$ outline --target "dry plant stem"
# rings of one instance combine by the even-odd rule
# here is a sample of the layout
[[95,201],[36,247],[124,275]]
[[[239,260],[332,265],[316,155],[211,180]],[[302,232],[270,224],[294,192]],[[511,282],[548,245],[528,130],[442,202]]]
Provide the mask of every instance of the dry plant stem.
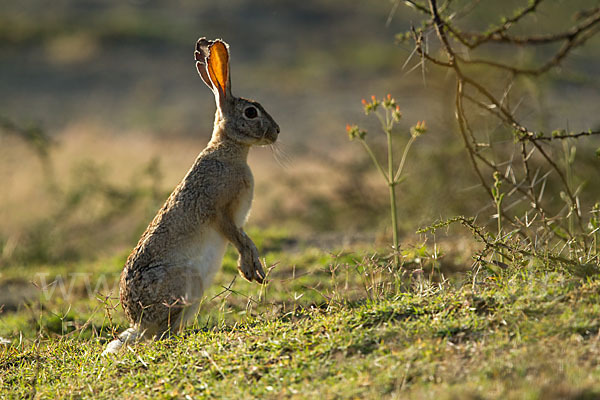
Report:
[[[501,25],[486,33],[472,33],[462,32],[450,23],[451,17],[447,20],[442,19],[436,0],[428,0],[428,9],[411,1],[407,3],[428,15],[430,19],[425,26],[434,29],[447,59],[441,60],[430,55],[424,41],[423,31],[412,30],[417,53],[423,58],[441,67],[452,69],[455,74],[457,81],[455,105],[458,126],[472,165],[482,185],[490,197],[494,199],[491,187],[487,183],[480,168],[480,162],[496,173],[500,173],[499,166],[480,153],[480,147],[470,126],[466,110],[463,105],[463,99],[466,98],[484,110],[497,117],[505,124],[515,130],[517,139],[521,142],[521,159],[525,176],[522,181],[501,174],[501,179],[513,186],[507,195],[517,191],[525,196],[540,215],[544,224],[553,235],[563,240],[568,241],[578,238],[583,241],[583,247],[587,249],[585,230],[577,195],[573,190],[572,183],[546,150],[540,144],[555,139],[567,139],[600,134],[597,130],[578,133],[553,134],[551,138],[531,131],[518,122],[514,115],[505,104],[505,98],[510,88],[506,89],[502,98],[496,98],[488,89],[471,77],[462,68],[463,64],[481,64],[494,68],[511,72],[512,80],[519,75],[542,75],[557,65],[569,54],[572,49],[583,44],[597,32],[600,19],[600,6],[588,11],[584,20],[574,27],[562,33],[547,35],[536,35],[528,37],[515,37],[508,34],[509,29],[527,15],[534,13],[543,0],[534,0],[525,8],[504,21]],[[564,42],[551,59],[537,68],[520,68],[483,60],[466,59],[455,52],[450,43],[449,33],[451,38],[472,49],[489,42],[505,43],[515,45],[533,45],[558,42]],[[545,162],[558,177],[568,200],[568,215],[577,222],[577,233],[572,226],[564,226],[564,221],[560,217],[561,211],[554,217],[547,217],[547,213],[541,203],[542,187],[539,198],[535,190],[530,171],[530,157],[534,151],[541,155]],[[465,93],[466,88],[473,89],[476,95],[490,102],[489,106],[476,99],[476,96]],[[510,221],[502,207],[497,203],[498,216]],[[561,232],[550,227],[562,225],[565,232]],[[527,150],[527,142],[531,143],[531,151]],[[517,226],[522,221],[517,220]]]
[[[540,45],[562,41],[574,42],[577,37],[583,33],[591,30],[600,19],[600,7],[590,10],[589,17],[585,19],[582,23],[564,32],[554,34],[540,35],[533,35],[525,37],[511,36],[506,33],[512,24],[504,25],[490,33],[484,35],[466,32],[460,32],[455,28],[448,25],[448,30],[463,44],[471,49],[473,49],[485,43],[490,42],[524,45]],[[469,37],[474,40],[470,43],[465,37]],[[566,49],[561,49],[560,54]],[[532,8],[530,12],[536,11]],[[527,14],[522,14],[521,17],[525,16]],[[541,3],[541,0],[536,3]]]
[[[525,179],[527,183],[527,191],[518,185],[514,188],[528,198],[532,206],[540,215],[545,226],[549,226],[555,222],[547,217],[547,212],[541,204],[541,198],[538,198],[534,187],[534,183],[531,179],[530,174],[530,167],[528,161],[535,148],[528,152],[526,151],[526,142],[543,141],[550,141],[554,139],[563,139],[576,138],[600,134],[600,131],[589,131],[576,134],[555,135],[548,137],[537,134],[524,135],[518,139],[521,143],[521,151],[523,167],[526,175]],[[460,97],[468,100],[483,110],[495,116],[502,121],[507,122],[500,113],[493,110],[488,106],[482,102],[465,93],[461,89]],[[499,172],[498,167],[491,163],[477,152],[473,152],[471,147],[467,145],[471,158],[475,157],[495,172]],[[567,236],[561,237],[566,240],[570,240],[574,237],[568,229]],[[476,163],[475,162],[474,167],[481,179],[483,179]],[[457,115],[464,115],[464,111],[461,107]],[[465,143],[468,143],[465,138]],[[556,235],[556,232],[552,232]]]
[[[473,146],[467,141],[465,130],[469,130],[462,101],[463,97],[464,98],[503,121],[505,120],[499,113],[492,110],[485,104],[464,93],[462,80],[458,80],[458,87],[456,97],[457,118],[459,121],[459,130],[461,133],[474,169],[487,192],[493,198],[491,190],[487,184],[477,163],[478,160],[494,172],[500,172],[498,166],[488,160],[484,157],[476,150],[477,144],[475,138],[471,135],[473,142]],[[547,214],[537,198],[534,190],[533,183],[529,177],[529,165],[527,161],[532,152],[526,153],[524,145],[526,143],[522,141],[522,159],[526,173],[526,180],[528,183],[527,191],[518,184],[515,188],[518,192],[527,197],[536,211],[538,211],[545,225],[550,226],[551,222],[546,215]],[[501,210],[502,215],[505,219],[509,217]],[[511,184],[502,174],[501,176],[504,181]],[[524,238],[526,234],[520,233]],[[572,238],[569,233],[568,239]]]
[[[504,121],[513,127],[522,134],[526,136],[535,136],[535,134],[517,122],[511,113],[497,101],[493,95],[481,85],[475,81],[463,75],[459,75],[460,79],[474,87],[484,96],[488,98],[501,112]],[[532,143],[552,168],[556,172],[563,184],[566,192],[575,208],[576,215],[580,217],[581,213],[576,207],[577,202],[573,193],[564,174],[558,166],[548,154],[544,150],[539,143],[532,141]],[[581,220],[578,222],[583,232],[583,226]]]

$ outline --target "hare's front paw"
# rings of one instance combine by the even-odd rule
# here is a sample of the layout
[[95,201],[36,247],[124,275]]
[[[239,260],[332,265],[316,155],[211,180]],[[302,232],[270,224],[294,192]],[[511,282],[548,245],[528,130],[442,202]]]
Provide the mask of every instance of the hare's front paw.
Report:
[[258,252],[255,246],[252,246],[249,250],[243,254],[241,254],[238,260],[238,269],[243,277],[249,281],[255,280],[259,283],[263,283],[265,275],[262,265],[259,259]]

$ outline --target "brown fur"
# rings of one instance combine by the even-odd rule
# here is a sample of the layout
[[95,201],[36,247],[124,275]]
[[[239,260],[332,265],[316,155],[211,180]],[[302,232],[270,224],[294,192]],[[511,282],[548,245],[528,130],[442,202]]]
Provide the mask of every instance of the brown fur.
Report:
[[[258,103],[231,95],[228,64],[229,54],[227,45],[220,41],[209,41],[203,38],[198,41],[195,56],[199,73],[215,95],[217,107],[212,138],[208,145],[200,154],[182,181],[174,190],[148,227],[126,262],[120,281],[120,295],[121,303],[132,326],[127,332],[136,334],[120,338],[121,343],[131,337],[158,337],[181,328],[196,311],[203,292],[210,283],[221,263],[221,239],[233,244],[239,253],[238,268],[243,277],[262,283],[265,275],[255,245],[242,229],[249,211],[253,190],[253,177],[246,160],[250,146],[273,143],[279,132],[279,127],[266,111]],[[215,80],[221,79],[227,81],[214,84],[205,69],[212,63],[226,67],[221,74],[227,78],[216,76]],[[216,57],[224,57],[217,62],[211,59],[210,50],[215,43],[220,46]],[[256,109],[257,117],[248,118],[245,113],[250,106]],[[114,352],[121,346],[117,343],[116,350],[107,348],[106,352]]]

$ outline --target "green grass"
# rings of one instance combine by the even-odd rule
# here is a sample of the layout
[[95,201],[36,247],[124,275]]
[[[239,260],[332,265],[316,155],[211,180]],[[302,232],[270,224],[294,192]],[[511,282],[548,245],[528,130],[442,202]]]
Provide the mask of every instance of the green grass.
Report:
[[[600,394],[600,318],[598,267],[574,269],[534,260],[527,265],[510,267],[492,275],[489,271],[456,274],[449,280],[424,278],[417,268],[403,274],[386,269],[388,258],[365,256],[365,249],[331,254],[308,247],[284,251],[284,233],[274,231],[261,236],[256,241],[272,250],[266,254],[267,264],[279,263],[270,272],[270,284],[262,287],[235,279],[235,254],[231,252],[193,327],[180,336],[134,346],[115,360],[100,356],[111,330],[126,326],[120,308],[111,311],[109,319],[104,302],[84,296],[81,284],[74,284],[73,296],[37,300],[17,311],[2,313],[0,336],[11,339],[12,345],[0,347],[0,398],[18,398],[34,395],[38,398],[134,398],[138,397],[181,398],[459,398],[597,398]],[[93,277],[118,273],[123,257],[71,267],[91,271]],[[64,265],[56,270],[65,273]]]

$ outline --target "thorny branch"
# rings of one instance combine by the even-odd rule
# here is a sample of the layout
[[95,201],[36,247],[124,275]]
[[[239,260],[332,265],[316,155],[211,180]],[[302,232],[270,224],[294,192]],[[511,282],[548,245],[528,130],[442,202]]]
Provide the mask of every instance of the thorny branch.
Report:
[[[469,32],[461,30],[454,22],[457,13],[448,11],[450,0],[439,8],[436,0],[427,0],[427,6],[415,1],[407,0],[403,2],[426,15],[427,20],[421,29],[412,28],[411,33],[415,46],[415,51],[421,58],[421,63],[428,61],[439,67],[451,70],[456,77],[455,112],[459,131],[469,156],[470,162],[481,184],[493,200],[492,188],[486,179],[488,168],[492,173],[498,172],[502,180],[511,186],[509,194],[517,193],[531,205],[532,210],[539,216],[545,231],[545,240],[552,236],[565,242],[578,241],[587,249],[587,240],[578,194],[569,178],[545,147],[554,140],[569,140],[600,134],[599,129],[576,133],[556,130],[550,136],[530,129],[520,122],[508,105],[508,95],[513,82],[520,76],[541,76],[557,66],[576,48],[582,45],[600,31],[600,6],[578,12],[577,23],[572,27],[560,33],[518,36],[511,33],[511,29],[528,16],[535,13],[544,0],[532,0],[529,4],[486,32]],[[516,179],[514,167],[510,161],[506,170],[481,149],[489,149],[493,144],[478,141],[471,125],[471,114],[464,104],[465,100],[479,109],[498,118],[504,126],[513,131],[522,167],[522,177]],[[560,45],[553,55],[546,61],[535,67],[523,67],[501,62],[472,57],[466,52],[479,50],[489,43],[497,43],[509,46],[533,46],[549,44]],[[554,213],[549,212],[551,205],[543,202],[542,196],[546,185],[547,174],[538,180],[539,169],[532,164],[534,159],[543,160],[546,166],[559,180],[567,205],[566,215],[561,214],[564,208]],[[492,71],[509,74],[511,83],[501,96],[497,96],[480,81],[481,74],[475,74],[469,66],[487,67]],[[521,234],[526,236],[525,232],[536,218],[509,216],[505,209],[501,209],[498,217],[512,222]],[[433,30],[444,55],[434,55],[425,42],[426,32]],[[576,220],[577,229],[571,229],[567,222],[572,219]]]

